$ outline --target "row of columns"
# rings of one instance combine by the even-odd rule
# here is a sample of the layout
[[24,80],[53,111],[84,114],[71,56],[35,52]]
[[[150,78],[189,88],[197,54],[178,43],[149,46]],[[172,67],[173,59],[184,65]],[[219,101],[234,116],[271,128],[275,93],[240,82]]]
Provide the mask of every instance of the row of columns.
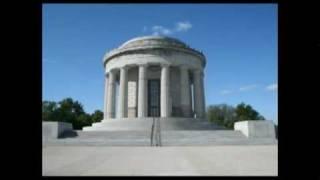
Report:
[[[170,98],[170,65],[161,65],[160,106],[160,117],[171,117],[172,104]],[[180,69],[180,86],[181,91],[180,96],[182,113],[184,117],[191,117],[191,108],[192,110],[191,99],[190,80],[188,71],[190,70],[185,66],[181,66]],[[193,86],[194,94],[194,110],[197,118],[204,117],[205,113],[205,100],[204,91],[203,76],[203,72],[199,70],[193,71],[194,82]],[[115,118],[115,85],[116,75],[114,70],[111,70],[105,80],[106,85],[105,90],[104,119]],[[138,90],[138,117],[147,117],[147,65],[139,65]],[[120,70],[119,100],[118,106],[118,110],[119,118],[127,117],[128,111],[127,105],[128,101],[128,67],[122,67]]]

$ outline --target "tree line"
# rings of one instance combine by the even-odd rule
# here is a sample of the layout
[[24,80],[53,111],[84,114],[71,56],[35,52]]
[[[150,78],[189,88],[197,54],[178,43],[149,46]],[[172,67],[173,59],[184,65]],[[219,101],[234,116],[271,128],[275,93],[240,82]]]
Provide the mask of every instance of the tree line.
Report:
[[92,123],[99,122],[103,119],[103,112],[99,110],[94,111],[92,114],[86,113],[83,108],[83,105],[78,101],[76,101],[71,98],[66,98],[58,102],[52,101],[43,101],[42,104],[42,120],[45,121],[56,121],[72,123],[74,129],[80,130],[81,129],[85,126],[90,126]]
[[207,109],[207,116],[208,120],[215,123],[228,129],[233,129],[234,123],[238,121],[251,120],[265,120],[265,118],[249,105],[244,103],[240,103],[235,107],[226,104],[210,105]]
[[[80,130],[85,126],[90,126],[92,123],[99,122],[103,119],[103,112],[99,110],[94,111],[92,114],[86,113],[83,108],[83,105],[78,101],[74,100],[71,98],[66,98],[58,102],[52,101],[42,101],[42,121],[58,121],[72,123],[74,129]],[[262,120],[266,119],[262,116],[254,109],[251,106],[244,103],[240,103],[235,107],[225,104],[211,105],[207,108],[207,112],[206,112],[208,120],[229,129],[233,129],[234,123],[238,121],[249,120]]]

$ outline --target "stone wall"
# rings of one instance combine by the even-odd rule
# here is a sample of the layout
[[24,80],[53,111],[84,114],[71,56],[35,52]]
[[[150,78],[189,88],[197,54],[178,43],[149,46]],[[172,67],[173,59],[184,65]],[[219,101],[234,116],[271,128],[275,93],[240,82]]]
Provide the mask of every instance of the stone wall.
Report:
[[250,138],[276,138],[276,136],[275,127],[273,122],[269,120],[247,120],[249,121],[244,121],[236,122],[234,125],[234,130],[236,130],[240,131],[246,136]]
[[137,67],[133,67],[128,70],[128,117],[135,117],[137,116],[137,112],[138,90],[138,69]]
[[42,122],[42,134],[43,140],[59,138],[64,133],[68,131],[72,131],[73,129],[73,127],[71,123],[61,122]]

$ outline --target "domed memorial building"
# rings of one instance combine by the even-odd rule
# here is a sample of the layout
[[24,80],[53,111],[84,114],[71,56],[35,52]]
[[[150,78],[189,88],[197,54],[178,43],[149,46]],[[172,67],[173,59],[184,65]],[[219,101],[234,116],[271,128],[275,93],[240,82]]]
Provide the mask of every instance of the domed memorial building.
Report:
[[105,80],[104,119],[99,123],[95,123],[90,127],[84,127],[84,130],[133,130],[149,128],[154,117],[159,118],[163,129],[191,129],[200,127],[199,124],[205,122],[205,109],[204,78],[204,70],[206,63],[205,56],[200,52],[190,47],[179,40],[173,38],[160,36],[146,36],[132,39],[126,42],[119,47],[109,52],[107,52],[103,59],[103,63],[105,70]]

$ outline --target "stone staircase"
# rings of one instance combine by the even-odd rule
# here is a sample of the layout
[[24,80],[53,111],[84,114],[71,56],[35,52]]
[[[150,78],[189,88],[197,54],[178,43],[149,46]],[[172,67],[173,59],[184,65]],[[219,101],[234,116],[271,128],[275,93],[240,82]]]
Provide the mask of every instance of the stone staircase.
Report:
[[[264,145],[277,144],[277,140],[273,139],[263,138],[248,138],[239,131],[227,130],[165,130],[161,132],[162,146],[204,146],[227,145]],[[51,145],[60,145],[83,146],[150,146],[151,138],[150,140],[151,130],[144,131],[140,131],[134,130],[136,131],[75,131],[72,133],[70,132],[66,134],[61,138],[57,139],[52,139],[43,143],[44,146]]]
[[[84,126],[83,131],[122,131],[139,130],[148,131],[151,127],[153,122],[153,118],[116,118],[118,119],[114,119],[102,120],[101,122],[97,123],[93,123],[92,126],[85,127]],[[155,118],[160,120],[161,128],[161,130],[214,130],[223,129],[223,128],[213,123],[211,123],[205,120],[200,119],[188,118],[176,118],[170,117],[172,118]]]

